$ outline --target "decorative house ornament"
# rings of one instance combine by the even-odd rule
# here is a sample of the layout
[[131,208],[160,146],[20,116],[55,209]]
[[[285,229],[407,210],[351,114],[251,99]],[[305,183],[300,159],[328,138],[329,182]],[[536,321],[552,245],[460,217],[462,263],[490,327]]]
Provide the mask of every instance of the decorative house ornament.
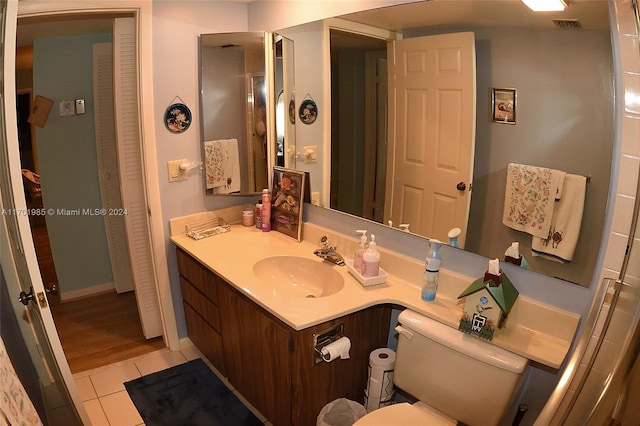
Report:
[[487,271],[483,277],[476,280],[458,296],[458,299],[466,298],[463,307],[463,315],[460,321],[458,330],[491,341],[496,330],[502,327],[519,294],[517,290],[501,269],[497,274]]
[[182,133],[188,129],[192,120],[192,115],[190,110],[178,96],[176,96],[170,105],[166,108],[164,119],[165,125],[168,130],[173,133]]

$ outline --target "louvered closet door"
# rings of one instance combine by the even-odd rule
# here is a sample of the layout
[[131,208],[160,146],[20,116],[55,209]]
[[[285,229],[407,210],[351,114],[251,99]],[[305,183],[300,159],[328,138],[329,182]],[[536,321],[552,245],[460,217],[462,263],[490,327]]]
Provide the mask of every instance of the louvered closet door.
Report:
[[124,217],[137,302],[144,335],[148,339],[162,335],[163,331],[151,247],[149,221],[149,212],[147,208],[144,179],[138,109],[136,24],[134,18],[120,18],[114,20],[114,35],[113,39],[115,122],[118,153],[119,172],[123,205],[127,212]]
[[[93,44],[94,104],[96,143],[102,203],[103,208],[109,212],[119,213],[123,211],[118,170],[118,162],[114,120],[113,85],[113,50],[112,43]],[[134,290],[133,279],[125,228],[125,216],[118,214],[106,214],[104,218],[112,270],[116,292],[122,293]]]

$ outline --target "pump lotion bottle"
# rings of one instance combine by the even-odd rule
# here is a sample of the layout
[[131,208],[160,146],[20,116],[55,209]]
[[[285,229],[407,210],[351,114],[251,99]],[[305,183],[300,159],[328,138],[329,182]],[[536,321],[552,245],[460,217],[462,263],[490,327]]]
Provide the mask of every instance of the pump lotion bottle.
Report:
[[356,230],[356,233],[361,234],[359,245],[359,247],[355,250],[354,255],[354,268],[358,273],[362,274],[363,262],[363,256],[365,251],[365,247],[367,242],[366,230]]
[[379,275],[379,269],[380,255],[376,248],[377,244],[375,241],[375,236],[373,233],[371,236],[371,241],[369,244],[369,248],[364,252],[363,257],[363,266],[362,275],[365,277],[374,277]]

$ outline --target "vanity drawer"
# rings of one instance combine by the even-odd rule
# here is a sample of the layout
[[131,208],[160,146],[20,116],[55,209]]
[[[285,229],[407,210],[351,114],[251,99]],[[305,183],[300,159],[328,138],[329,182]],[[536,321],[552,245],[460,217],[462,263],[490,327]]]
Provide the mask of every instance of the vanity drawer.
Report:
[[220,332],[220,314],[218,306],[216,305],[207,298],[193,285],[182,277],[180,277],[181,286],[183,301],[189,304],[196,312],[200,314],[207,323],[217,331]]
[[189,303],[183,303],[184,311],[188,334],[191,341],[206,358],[212,363],[214,367],[224,375],[226,375],[224,361],[222,346],[222,340],[221,335],[208,324],[194,309]]
[[208,298],[213,302],[217,304],[218,303],[217,278],[212,272],[196,261],[189,255],[178,248],[177,253],[177,261],[180,274]]

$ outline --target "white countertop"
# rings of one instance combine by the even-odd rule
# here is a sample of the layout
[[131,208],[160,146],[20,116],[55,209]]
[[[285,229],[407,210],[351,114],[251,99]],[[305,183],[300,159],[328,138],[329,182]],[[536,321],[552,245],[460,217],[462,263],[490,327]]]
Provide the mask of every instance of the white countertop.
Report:
[[[381,254],[381,266],[389,275],[384,284],[368,287],[362,286],[348,271],[346,266],[331,265],[344,277],[344,287],[335,294],[319,298],[288,297],[284,296],[256,277],[253,272],[253,264],[266,257],[284,255],[303,257],[316,262],[327,262],[312,254],[318,245],[308,241],[317,241],[321,235],[329,235],[345,259],[350,259],[357,243],[356,238],[351,238],[305,222],[305,241],[300,243],[278,232],[263,232],[255,228],[232,225],[231,231],[200,240],[195,240],[183,234],[172,231],[171,241],[251,298],[258,304],[297,331],[374,305],[390,303],[406,307],[451,326],[457,329],[462,312],[462,302],[456,298],[476,277],[466,277],[441,269],[437,296],[434,302],[425,302],[420,299],[423,264],[414,259],[378,248]],[[559,368],[569,349],[579,321],[578,315],[519,296],[502,329],[497,330],[491,343],[532,360],[553,368]],[[180,223],[171,225],[174,230],[185,229]]]

